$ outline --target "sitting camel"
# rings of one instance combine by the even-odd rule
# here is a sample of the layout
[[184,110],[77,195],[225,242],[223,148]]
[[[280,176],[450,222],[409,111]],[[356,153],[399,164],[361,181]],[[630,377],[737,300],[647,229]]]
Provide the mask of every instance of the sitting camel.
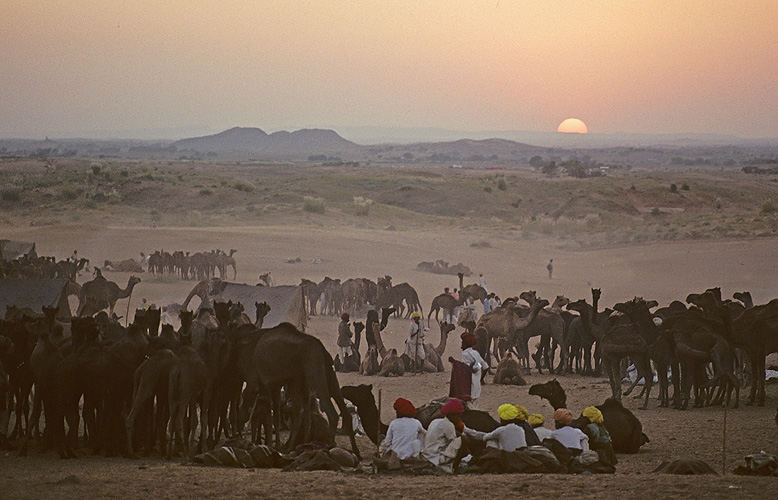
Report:
[[108,271],[120,272],[139,273],[143,273],[144,271],[140,263],[133,259],[127,259],[119,261],[114,261],[106,260],[104,264],[104,269]]
[[402,376],[405,372],[405,364],[398,354],[396,349],[392,349],[386,353],[382,360],[378,375],[383,377],[394,376]]
[[360,368],[359,373],[363,375],[374,375],[380,372],[380,366],[378,360],[378,350],[376,346],[369,346],[368,350],[365,357],[362,361]]
[[521,373],[521,369],[517,361],[513,358],[512,353],[508,352],[506,356],[500,361],[496,369],[493,381],[494,384],[512,385],[526,385],[526,381]]

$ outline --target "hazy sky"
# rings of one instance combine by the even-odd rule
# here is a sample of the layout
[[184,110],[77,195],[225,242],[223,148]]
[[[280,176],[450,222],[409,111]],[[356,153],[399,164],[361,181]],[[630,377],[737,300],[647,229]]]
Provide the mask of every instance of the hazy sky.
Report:
[[319,0],[315,1],[209,0],[2,0],[0,26],[0,137],[32,137],[100,130],[128,130],[154,128],[257,126],[264,129],[353,126],[436,127],[463,130],[515,130],[554,131],[563,118],[582,118],[592,133],[653,133],[676,132],[724,133],[750,137],[778,137],[778,0],[414,0]]

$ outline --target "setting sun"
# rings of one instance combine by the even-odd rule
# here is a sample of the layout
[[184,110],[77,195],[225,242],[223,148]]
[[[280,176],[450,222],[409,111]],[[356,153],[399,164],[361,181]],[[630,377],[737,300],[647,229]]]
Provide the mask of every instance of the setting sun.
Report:
[[561,122],[558,127],[557,132],[564,133],[588,134],[588,129],[585,123],[579,119],[573,118],[569,118]]

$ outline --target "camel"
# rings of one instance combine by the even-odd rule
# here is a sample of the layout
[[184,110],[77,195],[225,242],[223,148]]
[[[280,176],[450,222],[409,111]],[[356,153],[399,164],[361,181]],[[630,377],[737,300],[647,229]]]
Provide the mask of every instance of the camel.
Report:
[[119,261],[114,261],[106,260],[104,264],[104,269],[107,271],[120,272],[139,273],[143,273],[144,271],[141,265],[136,260],[132,259],[126,259]]
[[257,328],[262,328],[263,323],[265,318],[272,308],[267,304],[264,300],[262,303],[255,302],[256,314],[256,320],[253,325]]
[[547,400],[552,406],[554,410],[566,407],[566,395],[561,385],[555,378],[545,383],[532,385],[529,390],[529,395],[535,395]]
[[746,291],[742,292],[735,292],[732,297],[742,303],[747,310],[755,306],[754,305],[750,292]]
[[332,403],[334,399],[343,417],[343,425],[351,441],[352,451],[360,458],[360,454],[355,439],[351,420],[343,399],[333,364],[333,359],[319,339],[299,331],[290,323],[282,323],[276,327],[263,330],[262,335],[257,339],[253,360],[253,372],[249,374],[247,382],[251,394],[256,395],[262,387],[268,390],[273,398],[273,410],[279,410],[279,394],[281,386],[286,384],[292,388],[296,400],[296,406],[303,409],[302,423],[306,442],[310,431],[310,406],[308,402],[308,394],[312,391],[319,399],[320,404],[326,415],[330,428],[330,443],[333,444],[339,415]]
[[231,249],[229,254],[219,251],[215,258],[215,265],[219,270],[221,279],[226,279],[226,271],[227,267],[232,267],[234,272],[233,279],[236,279],[237,273],[237,267],[236,262],[233,256],[238,250]]
[[[521,345],[526,362],[526,366],[529,367],[529,352],[528,345],[529,339],[535,336],[541,336],[541,346],[545,346],[544,353],[545,363],[550,373],[554,374],[553,359],[549,357],[551,353],[550,344],[551,339],[561,347],[561,358],[558,368],[560,372],[564,372],[567,368],[568,349],[565,334],[566,323],[561,317],[562,305],[570,301],[562,296],[558,296],[555,301],[557,305],[555,309],[544,309],[539,312],[536,319],[522,330],[522,341]],[[531,307],[538,299],[534,291],[522,292],[520,297],[528,302]],[[541,374],[540,363],[536,363],[536,367]]]
[[751,406],[755,403],[759,406],[763,406],[765,397],[765,358],[769,353],[778,352],[778,299],[774,299],[768,303],[746,309],[732,321],[733,343],[745,349],[751,361],[751,387],[749,397],[746,404]]
[[[190,347],[184,346],[178,351],[178,357],[173,363],[169,371],[168,394],[168,399],[170,410],[170,442],[167,452],[167,458],[170,459],[175,450],[176,443],[182,443],[184,456],[191,461],[193,450],[194,432],[198,425],[197,412],[197,405],[200,405],[200,444],[205,443],[207,429],[205,424],[208,420],[208,404],[211,393],[213,380],[205,363],[198,353]],[[189,421],[188,429],[191,434],[191,442],[184,433],[184,420],[188,410]]]
[[82,307],[87,296],[94,296],[98,301],[103,300],[108,303],[110,314],[113,314],[114,308],[117,300],[130,296],[134,287],[142,281],[137,276],[130,276],[127,287],[122,289],[114,282],[99,277],[82,285],[79,297],[79,305],[77,309],[77,314],[80,315]]
[[359,373],[363,375],[368,375],[368,376],[377,374],[380,370],[380,366],[378,360],[378,350],[376,346],[370,345],[368,349],[367,353],[360,366]]
[[109,308],[109,305],[107,301],[103,299],[99,299],[91,295],[84,297],[84,303],[80,307],[78,316],[92,316],[102,310]]
[[[519,316],[512,307],[501,307],[484,315],[479,319],[474,332],[478,340],[477,349],[487,362],[490,363],[489,349],[493,339],[505,338],[511,346],[517,345],[520,339],[525,340],[523,331],[535,321],[541,309],[550,303],[545,300],[538,300],[533,305],[528,315],[524,317]],[[497,346],[495,341],[495,355]]]
[[435,297],[432,301],[428,315],[428,325],[434,311],[437,322],[438,320],[438,314],[440,310],[444,310],[444,320],[453,321],[455,308],[463,305],[467,295],[462,294],[458,300],[450,294],[444,293]]
[[424,343],[425,357],[425,366],[429,363],[436,373],[445,371],[443,365],[442,358],[446,348],[448,334],[456,328],[454,324],[445,322],[439,322],[440,332],[440,341],[437,347],[435,347],[430,343]]
[[224,288],[224,283],[221,279],[213,278],[211,279],[206,279],[199,282],[195,286],[190,292],[180,307],[184,310],[187,310],[190,300],[196,296],[201,299],[200,307],[210,307],[210,304],[206,304],[207,296],[216,294]]
[[526,385],[526,381],[521,373],[521,369],[517,361],[513,357],[511,352],[508,352],[506,356],[498,363],[493,380],[493,384],[512,385]]
[[397,285],[392,285],[391,281],[392,277],[387,275],[377,280],[377,287],[376,302],[379,307],[392,307],[396,308],[399,315],[404,315],[407,319],[414,312],[418,311],[423,317],[423,310],[416,291],[409,283],[401,283]]
[[398,354],[396,349],[391,349],[385,355],[382,360],[378,375],[383,377],[394,376],[403,376],[405,372],[405,364]]
[[316,306],[322,293],[317,284],[310,280],[302,278],[300,284],[303,288],[303,292],[305,296],[308,305],[309,315],[314,317],[316,314]]

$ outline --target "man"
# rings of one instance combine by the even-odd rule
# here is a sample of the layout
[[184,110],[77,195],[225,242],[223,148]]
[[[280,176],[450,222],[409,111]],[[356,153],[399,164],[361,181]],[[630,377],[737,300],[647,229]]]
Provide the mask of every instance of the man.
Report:
[[406,340],[406,346],[405,353],[410,359],[414,371],[421,371],[425,359],[424,342],[425,338],[424,329],[420,323],[421,315],[417,310],[411,314],[411,322],[409,328],[409,336]]
[[350,318],[349,314],[344,312],[341,316],[341,321],[338,327],[338,336],[337,343],[339,350],[339,356],[341,365],[345,365],[346,359],[353,354],[351,338],[353,334],[350,327],[349,322]]
[[574,456],[589,450],[588,437],[581,430],[571,426],[573,419],[572,413],[567,408],[559,408],[554,413],[553,417],[555,421],[556,430],[552,432],[549,439],[555,440],[570,450]]
[[461,435],[465,428],[461,418],[464,408],[463,403],[457,399],[453,399],[444,404],[440,411],[444,418],[435,419],[429,426],[425,437],[423,455],[428,461],[449,473],[453,473],[453,465],[462,441]]
[[478,283],[480,287],[481,287],[486,291],[488,291],[486,287],[485,280],[483,273],[479,273],[479,279]]
[[618,463],[617,459],[614,452],[610,435],[604,424],[604,418],[600,410],[593,406],[585,408],[581,415],[590,422],[582,429],[589,439],[590,449],[596,451],[601,461],[610,465],[614,465]]
[[489,433],[480,432],[466,427],[464,433],[480,441],[484,441],[486,446],[506,451],[513,451],[527,447],[527,443],[524,429],[515,423],[519,415],[518,409],[514,405],[508,404],[503,404],[498,409],[498,415],[501,423],[500,427]]
[[388,427],[385,439],[381,443],[379,450],[382,454],[389,452],[394,452],[400,460],[407,460],[419,457],[426,436],[426,432],[419,420],[415,418],[416,414],[416,409],[410,401],[404,398],[398,398],[393,405],[397,418],[390,423]]
[[470,396],[470,400],[468,403],[468,408],[473,410],[478,409],[478,401],[481,391],[481,381],[482,371],[489,367],[475,348],[474,348],[477,343],[477,339],[474,333],[470,332],[466,332],[462,337],[462,362],[471,368],[472,374]]
[[548,272],[548,275],[549,279],[552,279],[553,267],[553,259],[550,259],[550,260],[546,267]]

